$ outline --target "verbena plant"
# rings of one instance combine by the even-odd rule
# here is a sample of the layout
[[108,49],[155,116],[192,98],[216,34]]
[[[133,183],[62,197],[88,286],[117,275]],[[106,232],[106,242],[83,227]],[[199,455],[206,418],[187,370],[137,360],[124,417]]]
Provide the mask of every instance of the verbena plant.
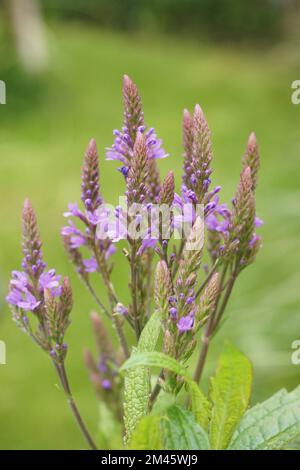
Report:
[[[68,278],[61,279],[53,269],[47,271],[41,249],[41,242],[34,211],[29,201],[25,201],[23,211],[23,254],[22,271],[13,271],[7,298],[17,325],[33,339],[52,361],[75,418],[90,448],[120,446],[122,436],[125,447],[136,449],[282,449],[300,435],[300,387],[290,393],[283,389],[266,401],[249,409],[253,368],[247,358],[230,344],[226,344],[215,374],[211,379],[208,398],[204,395],[199,386],[211,341],[222,324],[225,310],[233,288],[241,272],[254,261],[262,240],[255,230],[263,223],[256,217],[255,194],[259,164],[259,153],[255,135],[250,135],[242,161],[240,179],[230,207],[219,201],[219,185],[211,189],[212,153],[209,127],[200,105],[196,106],[193,115],[185,110],[183,117],[183,179],[180,194],[175,193],[174,175],[171,171],[161,182],[156,160],[167,156],[153,129],[146,126],[140,97],[136,85],[125,75],[123,85],[124,109],[124,126],[121,131],[114,131],[115,141],[106,152],[107,159],[121,161],[120,171],[125,181],[125,204],[112,209],[105,205],[99,187],[98,155],[95,141],[91,139],[84,157],[81,190],[82,209],[76,204],[70,204],[67,212],[68,224],[61,232],[64,245],[74,267],[98,306],[101,316],[94,312],[91,317],[98,350],[97,359],[86,349],[85,362],[101,404],[100,434],[95,441],[91,436],[79,412],[70,389],[65,366],[68,349],[65,339],[72,308],[72,290]],[[124,239],[122,252],[128,265],[130,302],[127,306],[119,299],[118,288],[112,282],[112,257],[120,239]],[[120,346],[115,348],[103,320],[106,315]],[[99,276],[106,289],[108,299],[102,299],[96,289]],[[129,344],[131,328],[136,339],[134,347]],[[195,363],[196,367],[192,377],[189,366]],[[116,428],[120,434],[120,441],[114,438]],[[203,233],[206,229],[205,244]]]

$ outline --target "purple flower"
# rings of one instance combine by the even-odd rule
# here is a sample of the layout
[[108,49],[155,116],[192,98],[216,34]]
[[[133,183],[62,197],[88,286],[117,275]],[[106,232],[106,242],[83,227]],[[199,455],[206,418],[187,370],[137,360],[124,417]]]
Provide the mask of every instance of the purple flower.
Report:
[[175,192],[174,198],[173,207],[173,218],[172,222],[173,228],[177,229],[181,233],[185,224],[189,224],[189,226],[192,226],[195,220],[196,216],[196,212],[193,203],[193,195],[191,190],[187,190],[186,186],[182,184],[182,197]]
[[7,302],[13,305],[14,305],[18,306],[19,302],[22,302],[23,300],[23,296],[21,291],[17,289],[14,289],[10,290],[8,295],[6,297]]
[[257,242],[261,240],[261,237],[256,234],[253,234],[253,235],[250,241],[249,242],[249,247],[252,248]]
[[108,247],[105,252],[105,259],[108,260],[112,254],[113,255],[116,251],[116,247],[112,244],[114,243],[110,243]]
[[62,289],[59,283],[61,276],[57,275],[54,269],[52,269],[47,272],[42,273],[39,279],[39,286],[40,286],[42,290],[47,289],[49,289],[54,297],[59,296],[61,295]]
[[147,237],[142,240],[141,245],[138,250],[137,255],[140,256],[143,254],[146,249],[150,248],[154,248],[156,245],[158,240],[154,238],[149,238]]
[[[116,136],[114,143],[111,148],[106,148],[106,160],[118,160],[124,164],[120,170],[126,177],[128,173],[130,165],[130,161],[133,156],[134,142],[130,136],[127,128],[123,126],[122,132],[117,130],[114,131],[114,135]],[[151,128],[145,131],[145,126],[139,126],[138,131],[144,134],[145,138],[146,145],[148,150],[148,160],[157,159],[161,159],[166,157],[169,155],[162,149],[162,140],[158,139],[157,138],[154,128]]]
[[211,208],[205,218],[205,222],[208,230],[215,231],[222,233],[225,237],[228,233],[230,224],[230,219],[231,215],[226,203],[220,205],[219,201],[219,197],[215,196],[213,201],[211,201],[206,207],[212,203]]
[[81,199],[83,202],[87,211],[93,212],[101,205],[102,201],[99,190],[99,169],[98,154],[97,147],[95,139],[91,139],[89,143],[85,153],[82,171],[82,180],[81,189],[82,187]]
[[216,231],[222,233],[226,233],[228,232],[229,224],[227,220],[219,220],[216,215],[212,214],[210,214],[205,218],[205,222],[208,229],[214,231]]
[[[89,143],[85,153],[82,171],[81,198],[84,205],[84,212],[80,211],[77,203],[73,204],[69,204],[69,211],[64,213],[64,217],[77,217],[85,224],[85,232],[80,231],[71,220],[67,221],[69,225],[62,228],[61,233],[66,248],[69,254],[73,249],[72,260],[82,273],[93,272],[97,269],[96,263],[94,259],[82,260],[82,256],[78,248],[86,245],[93,255],[98,248],[103,252],[106,260],[115,252],[115,247],[112,245],[109,230],[110,225],[109,212],[101,197],[99,187],[99,167],[97,147],[94,138]],[[78,264],[79,260],[80,266]]]
[[193,295],[189,297],[188,297],[186,301],[187,304],[189,305],[193,304],[195,300],[195,296]]
[[101,381],[101,385],[104,390],[110,390],[112,388],[112,384],[110,380],[108,379],[104,379]]
[[61,231],[61,235],[70,237],[70,247],[74,249],[86,244],[86,239],[84,235],[80,230],[76,228],[73,222],[69,220],[69,226],[65,226]]
[[194,322],[194,316],[191,312],[189,315],[180,318],[180,319],[177,324],[177,327],[180,333],[183,333],[189,331],[193,328]]
[[26,310],[31,311],[35,310],[40,304],[41,302],[36,299],[27,289],[22,291],[21,291],[17,289],[13,288],[9,293],[6,298],[7,302],[18,307],[18,308]]
[[258,228],[264,224],[264,221],[258,217],[255,217],[255,221],[254,224],[256,228]]
[[99,366],[98,364],[98,369],[100,373],[106,373],[108,369],[106,360],[102,358],[100,361]]
[[89,258],[91,259],[84,259],[83,262],[85,269],[85,271],[90,273],[92,272],[96,272],[98,267],[96,259],[93,257]]
[[129,171],[129,167],[127,166],[123,166],[119,168],[118,167],[118,171],[120,171],[123,175],[124,176],[126,177],[127,176]]
[[197,197],[195,193],[192,189],[185,187],[187,186],[183,184],[181,188],[182,192],[182,197],[183,203],[191,203],[196,204],[198,201]]
[[15,287],[16,288],[21,291],[23,291],[27,290],[28,282],[28,275],[24,272],[17,271],[13,271],[12,274],[12,278],[10,282],[10,285]]
[[87,218],[88,220],[91,224],[96,226],[99,222],[101,222],[103,215],[96,210],[94,211],[87,211]]
[[175,319],[177,318],[177,308],[175,307],[171,307],[169,310],[169,312],[172,318]]
[[57,276],[54,269],[45,272],[46,264],[42,261],[41,242],[38,230],[36,217],[33,208],[27,199],[24,204],[23,213],[23,235],[24,239],[23,246],[24,259],[22,265],[25,271],[12,271],[12,277],[10,282],[9,291],[7,298],[8,303],[24,310],[33,311],[44,301],[44,289],[49,289],[53,296],[61,295],[60,276]]
[[204,114],[200,106],[196,105],[193,116],[192,117],[186,109],[184,113],[183,124],[184,159],[184,172],[183,181],[188,190],[192,190],[194,203],[205,203],[207,199],[207,192],[211,181],[210,176],[212,172],[210,165],[212,158],[210,131]]
[[69,203],[68,206],[69,211],[67,211],[63,213],[64,217],[69,217],[71,216],[81,218],[81,219],[84,218],[84,214],[79,210],[78,205],[77,203]]
[[115,308],[115,313],[116,313],[120,315],[124,316],[128,314],[128,308],[126,308],[123,304],[119,303],[118,303]]

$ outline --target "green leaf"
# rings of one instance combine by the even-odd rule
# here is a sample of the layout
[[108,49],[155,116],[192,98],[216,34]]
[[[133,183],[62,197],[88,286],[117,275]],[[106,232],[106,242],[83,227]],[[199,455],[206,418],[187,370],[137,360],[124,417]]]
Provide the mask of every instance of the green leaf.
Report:
[[284,389],[280,391],[266,401],[251,408],[244,416],[234,434],[230,444],[229,449],[251,450],[274,450],[281,449],[289,443],[300,437],[300,387],[297,387],[295,390],[289,393]]
[[250,362],[243,354],[230,344],[227,344],[219,361],[215,377],[211,378],[211,385],[210,398],[213,404],[210,427],[210,441],[213,449],[225,449],[229,443],[235,428],[248,407],[251,392],[252,376],[252,367]]
[[[126,373],[124,383],[124,414],[125,436],[125,443],[128,443],[135,428],[139,420],[148,413],[150,392],[151,388],[150,379],[150,370],[146,367],[143,366],[138,369],[131,369]],[[132,358],[140,352],[151,351],[156,347],[161,327],[161,322],[159,313],[155,311],[150,318],[142,332],[137,348],[133,349],[130,360]]]
[[164,448],[167,450],[207,450],[210,448],[207,434],[196,421],[192,413],[178,405],[174,405],[168,409],[166,415],[162,420],[164,440]]
[[209,449],[209,440],[207,434],[196,421],[193,415],[187,410],[177,405],[170,406],[164,415],[154,415],[143,417],[137,425],[136,429],[133,433],[130,445],[130,449],[139,450],[159,450],[163,449],[170,450],[205,450]]
[[134,432],[133,433],[130,444],[130,449],[137,450],[162,450],[163,448],[162,440],[161,417],[156,415],[149,415],[142,418],[138,423]]
[[121,423],[117,421],[112,412],[105,403],[101,400],[99,403],[99,418],[98,423],[97,442],[100,448],[120,449],[122,446],[122,437]]
[[173,358],[159,352],[150,352],[146,353],[137,353],[131,356],[123,365],[120,370],[121,371],[139,369],[144,366],[162,368],[167,369],[182,377],[185,381],[187,385],[187,388],[191,396],[191,403],[192,411],[198,424],[202,426],[203,429],[207,429],[210,417],[211,405],[198,386],[189,375],[185,367]]
[[196,382],[191,381],[187,383],[187,388],[190,394],[191,400],[191,410],[197,422],[203,429],[207,431],[208,429],[211,416],[211,404],[202,392]]
[[156,310],[151,316],[143,330],[140,336],[137,348],[137,352],[143,352],[152,351],[155,349],[159,336],[161,329],[161,317],[160,313]]
[[[146,367],[141,367],[143,368],[129,370],[125,376],[124,385],[124,407],[125,443],[128,443],[139,419],[148,413],[148,405],[150,390],[149,378]],[[135,350],[131,353],[135,355]]]
[[185,367],[180,364],[177,360],[162,353],[153,351],[155,352],[136,353],[132,355],[122,366],[120,369],[120,372],[139,367],[144,366],[151,367],[164,368],[170,370],[176,374],[181,376],[188,381],[192,380],[189,376],[187,372]]

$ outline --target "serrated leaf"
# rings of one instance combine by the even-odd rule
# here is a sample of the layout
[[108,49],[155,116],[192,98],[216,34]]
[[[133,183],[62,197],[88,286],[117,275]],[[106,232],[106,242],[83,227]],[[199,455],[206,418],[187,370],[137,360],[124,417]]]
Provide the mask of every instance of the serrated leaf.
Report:
[[295,390],[289,393],[284,389],[278,392],[273,396],[264,402],[257,405],[247,411],[240,423],[233,436],[229,449],[252,450],[275,450],[284,448],[289,443],[300,437],[300,387],[297,387]]
[[159,352],[153,351],[154,352],[137,353],[133,355],[124,363],[120,369],[120,372],[135,368],[142,366],[162,368],[168,369],[176,374],[181,376],[190,382],[191,379],[188,374],[186,368],[182,365],[175,359],[164,354]]
[[148,404],[150,392],[149,375],[148,377],[147,368],[143,367],[141,368],[128,370],[125,376],[124,383],[124,415],[125,435],[124,442],[128,443],[139,419],[147,414],[148,410]]
[[[125,436],[125,443],[129,442],[132,434],[139,420],[148,413],[150,392],[151,388],[150,379],[150,373],[149,368],[143,366],[138,369],[131,369],[126,373],[124,381],[124,414]],[[150,318],[142,332],[140,338],[137,348],[132,350],[131,358],[140,352],[151,351],[155,348],[159,335],[161,327],[161,322],[159,313],[155,311]]]
[[192,413],[182,407],[177,405],[174,405],[168,409],[166,415],[162,420],[164,447],[167,450],[207,450],[210,448],[207,434],[196,421]]
[[130,449],[137,450],[163,450],[162,438],[161,421],[161,417],[156,415],[149,416],[149,415],[142,418],[138,423],[135,430],[132,435],[130,446]]
[[139,353],[133,355],[124,363],[120,370],[121,372],[126,370],[137,369],[144,366],[162,368],[167,369],[182,377],[185,381],[187,385],[187,388],[191,396],[192,411],[194,412],[196,421],[205,429],[207,429],[210,417],[210,411],[211,407],[209,402],[203,394],[196,383],[192,379],[189,375],[185,367],[178,362],[177,360],[162,353],[153,351],[155,352]]
[[248,407],[251,392],[252,378],[252,367],[250,361],[238,350],[233,346],[227,343],[219,361],[215,377],[211,378],[211,383],[210,398],[213,403],[210,427],[210,441],[213,449],[225,449],[229,443],[235,428]]
[[156,311],[151,316],[143,330],[140,336],[137,348],[137,352],[143,352],[152,351],[155,349],[161,329],[161,317],[160,313]]
[[196,382],[190,381],[187,385],[188,390],[191,398],[191,410],[198,424],[206,431],[208,430],[211,414],[211,404],[202,392]]

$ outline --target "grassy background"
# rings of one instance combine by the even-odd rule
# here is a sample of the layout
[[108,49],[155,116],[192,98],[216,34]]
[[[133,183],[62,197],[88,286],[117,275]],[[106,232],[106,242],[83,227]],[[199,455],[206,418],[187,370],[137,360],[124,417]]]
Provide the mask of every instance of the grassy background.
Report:
[[[79,200],[82,155],[89,139],[93,136],[97,139],[101,157],[102,191],[108,201],[115,203],[124,185],[114,163],[104,161],[104,148],[112,142],[112,129],[120,127],[122,118],[121,77],[127,72],[138,84],[143,98],[146,122],[155,126],[171,156],[159,164],[163,175],[170,168],[175,170],[178,188],[181,176],[181,115],[183,107],[191,107],[198,101],[205,111],[213,134],[214,162],[214,183],[223,185],[223,198],[229,201],[236,187],[240,169],[240,162],[249,132],[255,129],[260,143],[262,162],[257,198],[258,214],[266,222],[261,231],[264,241],[264,247],[254,265],[245,271],[239,280],[228,309],[228,319],[211,352],[207,373],[215,367],[215,358],[225,338],[232,340],[251,358],[255,368],[255,388],[253,401],[264,399],[280,387],[293,387],[299,383],[299,368],[290,363],[292,341],[300,338],[299,286],[300,282],[299,261],[300,238],[299,197],[300,142],[299,138],[300,108],[290,103],[291,82],[300,77],[300,63],[296,44],[288,43],[267,51],[198,46],[191,42],[163,37],[129,36],[107,32],[81,25],[49,26],[51,53],[49,69],[44,77],[31,83],[6,55],[7,67],[0,78],[7,81],[7,106],[0,106],[0,221],[0,279],[1,297],[0,338],[7,344],[7,365],[0,368],[0,449],[82,448],[84,444],[73,422],[48,360],[13,324],[3,300],[11,271],[20,265],[20,212],[24,197],[29,196],[37,210],[46,261],[61,273],[70,275],[74,289],[75,306],[67,339],[70,347],[67,363],[73,390],[83,414],[93,432],[97,429],[97,403],[82,363],[82,350],[85,345],[93,345],[88,316],[94,304],[72,271],[62,247],[59,234],[63,221],[62,213],[70,201]],[[117,255],[114,277],[120,297],[127,302],[126,267],[121,257]]]

